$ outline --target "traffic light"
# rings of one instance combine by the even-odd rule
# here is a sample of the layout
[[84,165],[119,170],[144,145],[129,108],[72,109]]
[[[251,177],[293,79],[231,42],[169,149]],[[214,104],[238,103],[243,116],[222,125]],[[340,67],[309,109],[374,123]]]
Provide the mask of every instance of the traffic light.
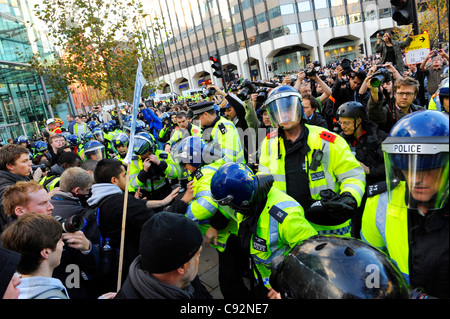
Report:
[[359,46],[359,52],[360,54],[364,54],[364,45],[362,42]]
[[214,63],[210,66],[216,71],[213,74],[215,77],[223,79],[223,70],[221,61],[219,56],[218,55],[214,55],[209,57],[209,60],[213,62]]
[[268,67],[268,71],[271,72],[272,71],[272,67],[269,63]]
[[415,7],[415,1],[413,0],[391,0],[390,2],[393,7],[392,19],[396,22],[398,26],[408,25],[414,23],[414,16],[416,8]]

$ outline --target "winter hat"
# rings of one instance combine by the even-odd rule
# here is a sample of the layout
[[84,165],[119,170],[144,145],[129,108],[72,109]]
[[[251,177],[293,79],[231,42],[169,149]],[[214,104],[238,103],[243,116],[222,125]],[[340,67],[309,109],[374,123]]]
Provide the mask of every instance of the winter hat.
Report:
[[197,252],[200,248],[203,242],[203,236],[197,224],[184,215],[168,212],[160,212],[151,217],[142,227],[140,242],[140,251],[142,268],[151,273],[164,273],[172,271],[180,267],[190,260]]
[[3,297],[10,282],[13,276],[16,271],[16,268],[20,261],[21,257],[19,253],[13,251],[7,250],[1,247],[0,248],[0,299]]

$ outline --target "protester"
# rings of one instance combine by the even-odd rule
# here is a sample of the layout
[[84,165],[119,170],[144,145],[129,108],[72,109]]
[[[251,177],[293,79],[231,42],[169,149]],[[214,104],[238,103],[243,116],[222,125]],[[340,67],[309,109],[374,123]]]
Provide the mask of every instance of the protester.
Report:
[[169,212],[161,212],[150,218],[142,227],[139,249],[139,254],[130,266],[128,277],[122,288],[117,294],[115,299],[195,299],[195,288],[191,283],[197,276],[200,254],[202,249],[203,237],[198,227],[194,222],[182,215]]
[[17,267],[17,271],[21,274],[21,283],[17,286],[20,291],[18,299],[69,299],[66,288],[60,280],[52,277],[53,271],[60,263],[64,244],[62,237],[62,228],[59,222],[54,218],[45,214],[33,213],[28,213],[19,218],[6,228],[1,237],[2,245],[7,249],[17,252],[21,254],[21,259]]

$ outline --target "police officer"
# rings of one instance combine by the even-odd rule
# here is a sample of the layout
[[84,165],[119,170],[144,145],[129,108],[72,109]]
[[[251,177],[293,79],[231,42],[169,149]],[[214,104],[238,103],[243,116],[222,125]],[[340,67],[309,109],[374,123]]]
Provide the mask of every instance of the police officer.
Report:
[[199,227],[205,237],[206,242],[209,243],[217,250],[219,258],[219,282],[221,292],[225,299],[235,298],[236,299],[249,299],[249,292],[242,279],[244,269],[238,261],[242,260],[237,236],[238,230],[237,218],[234,210],[225,206],[220,206],[211,199],[211,180],[214,174],[222,164],[214,161],[214,156],[209,156],[211,150],[203,140],[197,136],[191,136],[185,138],[179,143],[175,145],[171,155],[178,164],[190,172],[193,185],[193,192],[192,197],[187,206],[186,211],[186,216],[199,224]]
[[449,220],[448,216],[449,208],[448,200],[449,196],[449,117],[447,113],[431,110],[423,110],[405,116],[394,125],[389,135],[382,144],[386,160],[386,184],[384,189],[380,186],[377,192],[368,197],[362,219],[361,239],[382,250],[394,260],[410,286],[414,288],[421,287],[425,294],[439,298],[449,298]]
[[186,112],[182,111],[176,115],[176,119],[177,125],[171,136],[169,140],[164,147],[165,151],[170,152],[171,148],[173,144],[189,136],[197,136],[201,137],[201,130],[198,126],[191,124],[188,120]]
[[[179,172],[178,165],[174,163],[169,153],[159,150],[153,137],[153,136],[146,132],[140,132],[135,136],[135,140],[133,150],[134,154],[139,156],[138,165],[139,172],[134,179],[130,179],[130,185],[135,189],[141,188],[142,196],[152,200],[165,199],[171,192],[171,185],[169,179],[177,178]],[[135,174],[135,172],[130,171],[130,174]]]
[[220,150],[224,156],[219,160],[223,163],[232,162],[245,163],[244,150],[242,146],[239,134],[234,124],[228,120],[216,114],[213,102],[204,101],[191,106],[193,113],[193,120],[196,120],[200,121],[202,130],[203,130],[202,137],[207,143],[213,142],[215,145],[220,146]]
[[271,271],[271,262],[275,257],[288,254],[293,247],[303,240],[317,234],[316,230],[312,226],[305,218],[302,206],[290,196],[274,187],[274,180],[272,175],[254,175],[250,168],[241,163],[226,163],[221,166],[213,176],[211,182],[211,196],[219,205],[232,207],[240,214],[239,235],[241,246],[244,252],[249,255],[255,277],[258,281],[258,285],[254,289],[255,298],[267,298],[274,299],[280,296],[272,288],[269,281]]
[[[279,129],[268,135],[261,145],[258,174],[272,174],[274,178],[273,186],[289,195],[299,202],[305,211],[305,216],[320,234],[329,234],[351,236],[350,220],[356,209],[360,204],[365,190],[366,179],[363,169],[352,153],[348,144],[342,137],[336,135],[321,127],[305,124],[300,94],[292,87],[284,85],[272,90],[263,106],[268,112],[273,126]],[[315,200],[314,209],[309,209]],[[327,198],[326,204],[322,199]]]

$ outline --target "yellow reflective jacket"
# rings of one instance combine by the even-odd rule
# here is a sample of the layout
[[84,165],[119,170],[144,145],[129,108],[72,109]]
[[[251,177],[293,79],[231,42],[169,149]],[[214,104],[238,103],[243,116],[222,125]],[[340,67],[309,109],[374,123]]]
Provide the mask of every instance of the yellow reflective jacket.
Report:
[[[363,169],[358,161],[352,153],[348,144],[343,138],[321,127],[305,124],[309,132],[307,142],[310,150],[305,156],[305,160],[309,182],[309,186],[312,199],[317,200],[321,200],[320,191],[330,189],[337,193],[350,192],[356,200],[359,207],[365,191],[366,181],[365,174]],[[286,151],[283,138],[277,135],[277,130],[267,136],[265,140],[261,143],[258,174],[272,174],[274,177],[274,187],[284,192],[287,190],[286,183],[285,159]],[[334,226],[328,226],[312,224],[319,234],[337,235],[350,236],[351,231],[350,224],[350,219],[342,224]],[[317,149],[323,150],[323,156],[319,166],[314,171],[309,169],[309,165],[312,161],[313,152]]]

